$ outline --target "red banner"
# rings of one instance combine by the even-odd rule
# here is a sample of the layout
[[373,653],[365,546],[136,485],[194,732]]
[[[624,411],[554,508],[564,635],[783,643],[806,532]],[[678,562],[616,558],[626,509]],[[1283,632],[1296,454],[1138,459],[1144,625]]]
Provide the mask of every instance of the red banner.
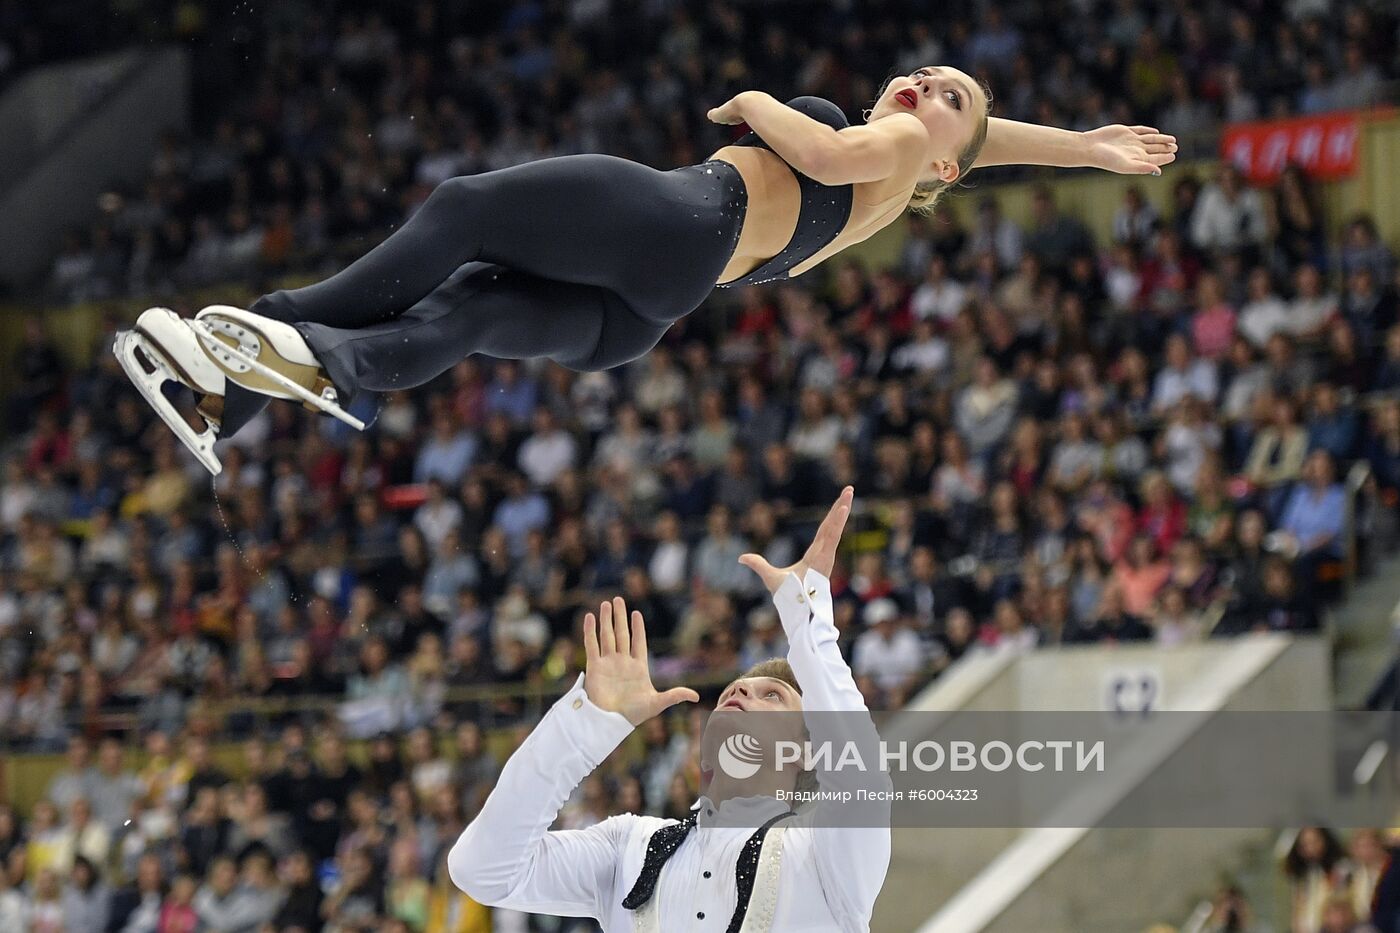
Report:
[[1288,164],[1296,164],[1314,179],[1333,179],[1351,175],[1356,170],[1359,154],[1359,119],[1353,110],[1306,117],[1229,125],[1223,132],[1221,146],[1222,158],[1235,164],[1251,182],[1258,184],[1273,182]]

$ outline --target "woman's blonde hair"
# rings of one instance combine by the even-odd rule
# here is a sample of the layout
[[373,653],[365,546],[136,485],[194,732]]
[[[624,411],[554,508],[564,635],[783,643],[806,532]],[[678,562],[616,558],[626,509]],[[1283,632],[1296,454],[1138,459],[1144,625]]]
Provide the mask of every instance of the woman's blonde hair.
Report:
[[[988,129],[991,94],[984,86],[983,90],[986,97],[986,106],[979,124],[970,141],[958,157],[959,179],[963,179],[971,169],[986,141]],[[929,213],[943,194],[956,183],[939,180],[918,182],[912,193],[908,206],[909,210],[916,213],[925,214]]]

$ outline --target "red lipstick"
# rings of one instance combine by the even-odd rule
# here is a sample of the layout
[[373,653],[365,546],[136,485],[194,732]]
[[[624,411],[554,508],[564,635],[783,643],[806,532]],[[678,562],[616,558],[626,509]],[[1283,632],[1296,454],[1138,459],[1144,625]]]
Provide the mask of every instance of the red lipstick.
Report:
[[906,88],[896,93],[893,97],[911,109],[916,109],[918,102],[918,94],[913,88]]

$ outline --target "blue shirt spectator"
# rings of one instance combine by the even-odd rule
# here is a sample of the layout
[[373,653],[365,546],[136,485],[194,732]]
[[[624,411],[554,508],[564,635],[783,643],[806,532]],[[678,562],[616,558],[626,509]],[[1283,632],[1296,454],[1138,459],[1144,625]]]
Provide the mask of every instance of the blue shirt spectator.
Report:
[[497,365],[495,376],[487,386],[484,400],[487,413],[504,412],[516,426],[528,423],[538,403],[538,388],[534,380],[521,376],[519,363],[507,361]]
[[1185,397],[1189,395],[1208,403],[1214,402],[1218,393],[1219,383],[1215,366],[1207,360],[1192,358],[1188,344],[1181,334],[1172,334],[1166,345],[1166,365],[1158,371],[1153,385],[1152,408],[1159,413],[1173,407]]
[[474,436],[469,432],[458,429],[448,414],[442,413],[435,417],[432,436],[425,440],[415,463],[414,472],[414,482],[423,483],[436,479],[450,488],[459,483],[474,459],[478,445]]
[[550,507],[544,496],[537,492],[529,489],[523,477],[514,473],[510,480],[510,493],[497,507],[494,514],[494,524],[501,528],[507,539],[509,550],[514,558],[524,554],[527,534],[531,531],[544,528],[550,520]]
[[1337,557],[1342,555],[1342,534],[1346,508],[1345,493],[1341,484],[1332,481],[1331,457],[1324,451],[1314,451],[1308,458],[1303,467],[1303,481],[1294,488],[1284,509],[1280,528],[1294,538],[1302,554],[1323,553]]
[[480,568],[475,558],[462,550],[457,530],[450,530],[443,538],[437,552],[425,575],[423,585],[423,603],[429,611],[446,616],[456,607],[459,593],[463,590],[477,587],[481,577]]

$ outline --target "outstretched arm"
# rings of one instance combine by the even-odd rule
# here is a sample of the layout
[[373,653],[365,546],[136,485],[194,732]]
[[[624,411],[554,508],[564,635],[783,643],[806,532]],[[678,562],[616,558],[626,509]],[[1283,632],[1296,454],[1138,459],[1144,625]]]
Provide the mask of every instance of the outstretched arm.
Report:
[[[745,554],[740,561],[758,573],[772,594],[789,643],[788,659],[802,691],[803,712],[811,743],[818,748],[827,742],[836,751],[854,746],[866,762],[877,759],[879,738],[863,698],[839,649],[829,580],[840,538],[851,510],[853,490],[847,487],[832,507],[802,560],[788,568],[774,568],[758,554]],[[882,769],[834,768],[817,773],[821,791],[851,794],[847,802],[821,803],[811,816],[812,831],[819,835],[814,853],[824,896],[844,928],[865,929],[886,876],[891,850],[889,797],[893,782]]]
[[1016,164],[1039,165],[1068,168],[1089,167],[1124,174],[1160,174],[1162,166],[1175,160],[1177,148],[1175,137],[1146,126],[1111,125],[1084,132],[1073,131],[992,117],[989,121],[986,141],[973,167]]
[[922,123],[910,114],[898,114],[869,124],[849,127],[839,130],[811,118],[761,91],[743,91],[724,104],[709,111],[709,120],[724,125],[746,123],[785,161],[804,175],[824,185],[850,184],[907,175],[912,184],[921,171],[923,147],[929,137]]
[[[838,647],[829,581],[840,539],[853,505],[853,489],[846,486],[819,527],[812,543],[799,562],[787,568],[774,568],[759,554],[744,554],[739,561],[758,574],[773,597],[789,641],[789,659],[802,690],[804,713],[838,711],[868,713],[865,702]],[[819,728],[834,720],[815,723]]]
[[580,782],[642,722],[678,702],[699,700],[688,687],[656,692],[649,677],[644,626],[640,613],[632,612],[630,632],[625,604],[620,597],[601,606],[597,619],[591,612],[585,620],[586,674],[558,701],[507,762],[483,808],[448,853],[448,869],[454,884],[481,904],[530,911],[600,918],[605,906],[603,900],[612,891],[619,850],[626,840],[626,816],[614,817],[583,830],[549,831],[563,803]]

